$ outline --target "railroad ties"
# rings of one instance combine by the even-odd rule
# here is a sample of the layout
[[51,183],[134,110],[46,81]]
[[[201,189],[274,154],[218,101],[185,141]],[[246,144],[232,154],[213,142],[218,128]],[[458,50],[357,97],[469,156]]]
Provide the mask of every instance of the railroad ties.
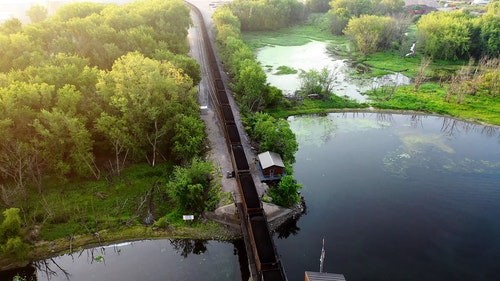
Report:
[[279,259],[275,245],[270,232],[266,216],[256,189],[256,185],[250,172],[249,165],[240,137],[239,131],[236,125],[233,113],[221,74],[202,14],[197,7],[186,1],[185,3],[196,13],[200,20],[204,43],[207,56],[211,71],[211,76],[216,93],[216,100],[214,104],[217,108],[218,114],[222,124],[226,138],[226,142],[231,155],[235,176],[242,199],[240,215],[241,216],[243,235],[249,239],[245,239],[246,248],[252,251],[247,255],[254,258],[250,263],[255,265],[256,272],[253,280],[270,281],[286,281],[287,279],[282,265]]

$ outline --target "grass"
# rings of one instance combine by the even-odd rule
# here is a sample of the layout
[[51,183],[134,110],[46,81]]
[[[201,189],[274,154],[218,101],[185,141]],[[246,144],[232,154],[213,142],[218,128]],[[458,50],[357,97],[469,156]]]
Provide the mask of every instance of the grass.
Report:
[[333,95],[327,100],[321,100],[305,99],[301,101],[297,101],[291,102],[287,105],[283,105],[277,108],[265,110],[275,118],[285,118],[292,115],[311,114],[316,114],[331,111],[331,109],[359,108],[365,108],[369,105],[365,103],[358,103],[346,97],[341,97]]
[[39,193],[34,190],[26,191],[30,195],[25,198],[19,198],[16,204],[21,210],[21,216],[28,226],[27,232],[31,232],[37,227],[40,235],[31,239],[35,240],[50,241],[80,235],[84,235],[110,229],[125,231],[128,227],[140,225],[147,214],[149,209],[148,201],[150,192],[153,197],[155,217],[159,217],[172,212],[175,208],[175,203],[169,201],[161,187],[167,180],[173,168],[172,164],[160,164],[153,168],[146,164],[137,164],[125,169],[120,177],[106,178],[96,181],[68,181],[64,183],[52,183],[45,187],[43,193]]
[[121,177],[102,179],[98,181],[71,181],[61,184],[52,184],[46,188],[42,194],[32,191],[27,199],[20,204],[24,216],[31,225],[41,225],[40,234],[40,240],[52,240],[72,235],[96,232],[103,229],[120,227],[128,223],[135,223],[137,218],[145,212],[147,205],[143,203],[149,190],[158,182],[163,182],[172,168],[170,164],[163,164],[153,168],[145,164],[138,164],[124,170]]
[[413,110],[452,116],[457,117],[464,120],[495,125],[500,125],[500,103],[497,97],[490,97],[482,95],[476,96],[467,95],[462,103],[458,105],[456,97],[452,97],[449,102],[445,101],[446,89],[435,83],[426,83],[421,86],[417,92],[413,92],[413,86],[404,86],[398,88],[392,97],[382,91],[376,93],[370,92],[367,93],[373,101],[372,105],[377,108],[386,109]]
[[277,31],[259,32],[246,32],[241,35],[246,44],[253,49],[257,49],[268,45],[287,46],[300,46],[308,43],[312,41],[327,41],[335,44],[339,48],[345,51],[348,47],[348,42],[346,38],[341,36],[334,36],[331,34],[326,26],[326,15],[318,14],[313,14],[305,24],[282,29]]
[[[169,222],[163,227],[154,227],[142,225],[142,220],[147,214],[149,208],[147,195],[153,190],[153,197],[155,217],[175,212],[175,203],[169,201],[161,190],[162,183],[166,182],[173,168],[171,164],[164,163],[151,168],[148,164],[136,164],[125,169],[120,177],[103,179],[96,181],[68,181],[62,184],[54,183],[47,186],[41,195],[34,190],[28,190],[29,196],[16,204],[21,210],[21,215],[27,226],[26,232],[31,242],[31,249],[27,259],[32,260],[47,258],[47,255],[57,255],[84,247],[89,247],[121,241],[161,238],[179,238],[229,240],[237,238],[239,234],[221,224],[206,220],[190,222],[180,220]],[[23,265],[22,261],[13,260],[6,257],[0,257],[0,267],[14,262]],[[221,193],[221,202],[225,204],[231,201],[231,194]],[[36,238],[32,234],[36,228],[40,231]]]
[[402,57],[396,52],[380,52],[361,59],[357,62],[362,62],[370,67],[373,73],[370,75],[375,76],[381,76],[387,74],[396,72],[401,73],[409,77],[415,77],[417,73],[418,66],[420,65],[420,58],[410,57],[412,58],[406,58]]

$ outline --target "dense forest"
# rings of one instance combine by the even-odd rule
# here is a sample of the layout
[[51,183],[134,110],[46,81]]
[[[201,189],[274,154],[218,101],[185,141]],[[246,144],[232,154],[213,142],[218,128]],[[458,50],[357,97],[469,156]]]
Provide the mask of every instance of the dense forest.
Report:
[[200,80],[199,66],[196,61],[188,56],[187,29],[190,23],[189,10],[181,1],[152,1],[134,2],[123,6],[85,3],[67,5],[58,10],[56,15],[38,23],[22,26],[14,18],[0,27],[0,46],[3,57],[0,67],[0,129],[2,133],[0,145],[0,182],[3,203],[9,205],[9,193],[24,193],[25,185],[35,185],[42,191],[44,179],[56,177],[63,179],[69,176],[100,177],[103,169],[118,175],[127,161],[146,161],[154,166],[159,159],[180,162],[189,160],[203,148],[204,126],[199,117],[195,86]]
[[[49,240],[86,233],[96,233],[101,230],[157,221],[160,227],[167,226],[187,212],[197,215],[217,205],[220,188],[212,179],[214,170],[211,163],[199,159],[206,147],[205,128],[197,101],[197,85],[202,78],[198,61],[188,56],[187,30],[191,24],[190,11],[181,0],[145,0],[122,5],[79,2],[63,6],[51,17],[44,16],[45,10],[38,7],[28,10],[33,22],[26,26],[16,19],[7,20],[0,27],[0,49],[2,53],[0,64],[0,208],[0,251],[2,258],[10,256],[23,259],[29,250],[26,241]],[[153,191],[156,204],[153,212]],[[169,219],[161,218],[171,213]]]

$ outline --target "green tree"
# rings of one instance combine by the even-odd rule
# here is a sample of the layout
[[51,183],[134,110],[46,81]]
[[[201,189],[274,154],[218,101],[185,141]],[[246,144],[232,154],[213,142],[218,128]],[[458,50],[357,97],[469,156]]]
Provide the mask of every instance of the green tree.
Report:
[[243,106],[244,106],[253,113],[261,109],[264,103],[263,94],[265,90],[266,84],[266,75],[258,62],[246,59],[240,63],[240,69],[238,75],[236,79],[236,85],[235,87],[238,94],[239,99]]
[[299,74],[300,86],[301,91],[300,92],[302,97],[306,97],[309,95],[315,94],[319,95],[323,92],[322,91],[319,80],[320,80],[320,75],[318,71],[314,69],[312,69],[308,71],[301,70]]
[[[157,152],[167,156],[172,152],[173,144],[172,139],[175,134],[176,115],[182,112],[188,116],[197,113],[196,95],[190,78],[168,61],[161,62],[147,58],[138,53],[130,53],[116,61],[111,71],[103,75],[97,85],[98,92],[105,103],[104,107],[105,111],[97,121],[97,129],[111,141],[116,157],[117,168],[130,151],[134,159],[147,158],[150,154],[154,158]],[[160,135],[163,140],[163,147],[169,151],[160,152],[158,145]]]
[[196,59],[182,54],[175,54],[169,50],[161,49],[156,49],[152,57],[156,60],[161,61],[169,61],[177,68],[182,69],[184,73],[188,75],[192,80],[194,85],[198,85],[201,80],[201,71],[200,66]]
[[28,245],[22,241],[21,237],[22,233],[21,229],[22,223],[19,213],[21,209],[15,208],[8,208],[3,213],[4,218],[0,226],[0,247],[2,254],[2,256],[18,258],[19,259],[24,259],[29,249]]
[[197,155],[200,155],[204,147],[205,131],[204,132],[205,126],[203,121],[196,117],[181,114],[176,116],[177,122],[176,122],[174,131],[175,131],[172,141],[174,145],[171,151],[174,153],[174,157],[182,162],[185,162],[191,159]]
[[74,3],[67,4],[61,7],[56,11],[55,18],[60,21],[63,22],[67,21],[73,18],[84,18],[89,16],[93,14],[98,14],[108,6],[103,3],[81,2],[76,2]]
[[302,185],[298,184],[295,180],[292,175],[286,175],[280,179],[279,185],[274,186],[270,186],[267,192],[272,199],[272,202],[278,205],[286,207],[290,207],[299,202],[300,200],[299,190],[302,188]]
[[21,235],[21,230],[22,222],[19,214],[21,210],[18,208],[10,208],[3,211],[3,219],[0,225],[0,243],[2,244],[6,243],[9,238],[17,237]]
[[84,120],[75,115],[76,111],[76,107],[80,97],[80,93],[74,91],[71,87],[66,87],[57,92],[60,98],[58,103],[61,107],[56,106],[52,111],[42,110],[37,118],[33,122],[33,126],[37,132],[36,141],[36,145],[41,156],[47,164],[49,173],[62,179],[66,178],[69,173],[73,173],[83,176],[88,176],[90,173],[88,164],[93,162],[92,146],[93,142],[90,133],[85,126]]
[[421,17],[417,24],[418,31],[418,42],[423,48],[425,53],[436,59],[455,60],[461,58],[466,58],[470,47],[470,40],[469,19],[463,12],[432,12]]
[[[227,26],[228,29],[232,29],[235,34],[237,34],[238,35],[234,37],[239,37],[241,26],[239,19],[234,15],[229,6],[222,6],[215,11],[212,17],[214,24],[220,29],[220,27]],[[219,34],[220,30],[217,30]],[[225,38],[227,37],[223,37],[221,38]]]
[[344,18],[358,17],[365,14],[367,15],[372,14],[373,10],[372,2],[369,0],[333,0],[329,3],[332,8],[332,12]]
[[319,71],[313,69],[306,71],[301,70],[299,74],[300,83],[301,87],[301,94],[303,98],[309,96],[307,95],[316,94],[322,96],[326,100],[333,94],[331,90],[333,86],[335,79],[335,73],[327,68],[328,67],[324,67]]
[[204,162],[197,158],[194,158],[188,167],[175,166],[171,179],[167,185],[167,191],[169,195],[176,203],[178,211],[187,214],[194,214],[196,217],[200,215],[206,210],[214,210],[218,201],[219,188],[212,179],[213,168],[212,164],[208,162]]
[[271,151],[279,153],[285,163],[294,163],[295,160],[294,155],[298,149],[298,145],[295,134],[291,130],[288,122],[283,119],[276,119],[268,114],[266,113],[256,113],[251,117],[247,119],[248,125],[247,129],[251,137],[259,143],[259,151]]
[[187,53],[189,49],[188,41],[186,40],[187,30],[191,24],[190,9],[180,0],[171,0],[167,1],[161,0],[149,0],[146,5],[141,1],[134,2],[127,5],[127,8],[139,14],[143,18],[145,25],[152,27],[155,32],[155,36],[154,39],[159,42],[164,42],[169,50],[175,53]]
[[471,50],[472,53],[479,55],[476,57],[498,57],[500,54],[500,15],[485,14],[473,20],[473,27],[479,35],[478,42],[471,42],[476,46],[477,50]]
[[382,46],[389,46],[391,41],[392,43],[394,22],[390,17],[383,17],[372,15],[362,15],[359,17],[351,18],[344,32],[350,39],[352,43],[361,54],[367,55],[383,49]]
[[232,37],[228,37],[225,43],[226,43],[222,52],[222,56],[228,64],[229,72],[235,76],[237,76],[241,68],[247,64],[248,64],[247,60],[250,61],[255,61],[256,57],[255,53],[244,43],[244,41],[239,38]]
[[253,1],[235,0],[229,5],[233,14],[241,21],[241,30],[244,31],[269,30],[274,30],[288,26],[293,23],[297,22],[304,19],[305,12],[305,6],[300,2],[293,0],[259,0]]
[[380,1],[375,1],[373,2],[375,13],[373,14],[380,15],[387,15],[394,14],[402,12],[405,5],[405,1],[403,0],[378,0]]
[[22,31],[22,24],[20,20],[16,18],[11,18],[11,19],[4,21],[0,26],[0,33],[5,34],[3,35],[8,35],[20,32]]
[[30,18],[32,24],[33,23],[38,23],[43,21],[47,19],[48,13],[48,11],[46,7],[41,5],[33,5],[26,11],[26,15]]
[[306,6],[311,12],[318,13],[326,13],[330,9],[329,0],[307,0],[306,2]]

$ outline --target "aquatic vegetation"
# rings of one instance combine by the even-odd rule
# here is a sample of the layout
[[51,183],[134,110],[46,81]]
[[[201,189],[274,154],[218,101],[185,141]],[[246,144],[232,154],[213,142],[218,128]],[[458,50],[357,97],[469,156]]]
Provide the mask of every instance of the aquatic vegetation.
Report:
[[[334,121],[326,116],[311,115],[309,116],[303,116],[295,122],[291,122],[292,129],[295,134],[298,143],[306,143],[310,145],[314,145],[319,147],[334,137],[338,128],[338,123]],[[290,117],[289,120],[293,119],[293,117]]]
[[435,134],[431,135],[417,135],[405,136],[401,137],[401,141],[403,142],[405,147],[409,152],[411,154],[422,149],[427,146],[431,146],[436,148],[444,152],[451,153],[455,153],[454,149],[445,143],[445,139],[442,135]]
[[454,149],[446,144],[443,136],[435,135],[418,135],[414,136],[406,136],[401,138],[403,144],[396,149],[390,152],[383,158],[384,170],[393,175],[403,177],[407,177],[409,172],[413,169],[431,169],[442,172],[467,174],[465,173],[484,174],[492,174],[497,173],[500,168],[500,161],[478,160],[467,158],[468,157],[456,159]]
[[368,131],[366,130],[380,129],[388,127],[392,126],[391,125],[391,123],[387,121],[383,120],[379,121],[380,120],[363,119],[345,119],[340,122],[340,127],[342,131],[351,132]]
[[282,75],[297,74],[298,72],[298,70],[288,66],[280,66],[277,68],[277,72],[273,73],[275,75]]

